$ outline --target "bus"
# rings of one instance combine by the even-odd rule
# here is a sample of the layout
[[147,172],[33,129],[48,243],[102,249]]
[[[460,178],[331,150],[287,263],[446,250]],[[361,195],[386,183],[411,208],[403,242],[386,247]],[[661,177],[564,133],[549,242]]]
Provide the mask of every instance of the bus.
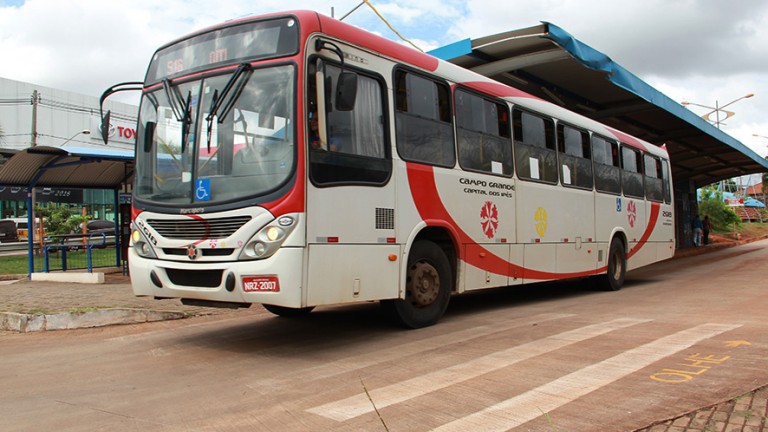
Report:
[[319,306],[378,300],[395,321],[407,328],[430,326],[442,317],[452,295],[482,289],[565,279],[592,281],[611,291],[621,288],[627,271],[674,256],[674,213],[669,156],[664,149],[496,81],[313,11],[295,11],[233,20],[186,36],[159,48],[152,57],[143,84],[138,120],[129,268],[134,294],[162,299],[177,298],[189,305],[238,307],[259,304],[280,317],[304,314]]

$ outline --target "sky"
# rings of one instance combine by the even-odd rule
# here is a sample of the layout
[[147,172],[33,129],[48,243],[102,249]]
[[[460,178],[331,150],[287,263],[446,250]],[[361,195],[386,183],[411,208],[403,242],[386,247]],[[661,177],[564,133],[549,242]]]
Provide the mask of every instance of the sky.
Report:
[[[754,97],[737,101],[727,108],[736,113],[721,128],[761,156],[768,154],[768,101],[768,0],[632,0],[418,0],[369,0],[398,32],[426,51],[463,39],[480,37],[537,25],[543,20],[558,25],[576,38],[601,52],[674,100],[687,101],[706,106],[724,105],[751,93]],[[142,80],[151,56],[160,45],[196,30],[232,19],[251,15],[300,9],[309,9],[340,18],[361,4],[361,0],[292,0],[287,7],[285,0],[217,0],[0,0],[0,77],[95,96],[117,82]],[[401,40],[364,4],[343,21],[394,40]],[[707,109],[689,105],[690,109],[701,116]]]

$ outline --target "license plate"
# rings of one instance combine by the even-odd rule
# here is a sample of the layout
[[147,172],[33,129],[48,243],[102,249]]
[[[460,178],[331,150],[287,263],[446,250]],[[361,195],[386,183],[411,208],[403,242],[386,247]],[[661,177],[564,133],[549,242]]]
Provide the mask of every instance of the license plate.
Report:
[[243,292],[279,292],[279,282],[277,276],[247,276],[242,279]]

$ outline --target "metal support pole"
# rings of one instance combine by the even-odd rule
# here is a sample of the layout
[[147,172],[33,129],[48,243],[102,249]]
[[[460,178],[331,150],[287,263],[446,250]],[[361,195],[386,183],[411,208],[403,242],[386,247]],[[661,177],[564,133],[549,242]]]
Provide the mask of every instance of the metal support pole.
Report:
[[114,213],[114,225],[115,229],[114,233],[115,243],[115,259],[116,267],[120,268],[121,262],[121,250],[122,250],[120,237],[121,231],[120,209],[119,200],[119,189],[114,189],[113,194],[114,201],[113,205]]
[[33,192],[33,188],[27,188],[27,209],[28,217],[27,215],[28,222],[27,226],[28,228],[27,232],[28,248],[28,276],[29,278],[34,271],[34,228],[35,230],[34,221],[34,213],[32,196]]

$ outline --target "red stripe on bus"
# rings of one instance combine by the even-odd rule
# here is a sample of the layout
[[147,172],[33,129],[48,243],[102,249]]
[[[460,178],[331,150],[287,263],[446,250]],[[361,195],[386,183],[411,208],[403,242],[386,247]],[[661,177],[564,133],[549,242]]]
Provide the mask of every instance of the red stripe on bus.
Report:
[[[485,256],[474,255],[464,256],[462,248],[458,248],[459,258],[469,264],[486,271],[511,277],[520,277],[521,272],[524,279],[544,280],[553,279],[580,278],[606,272],[606,266],[593,270],[565,273],[557,273],[535,270],[516,265],[492,253],[479,244],[460,228],[444,206],[442,202],[435,182],[434,171],[432,167],[406,162],[409,185],[414,203],[423,221],[429,226],[435,226],[444,227],[450,230],[456,241],[463,245],[465,244],[477,246]],[[652,202],[651,220],[637,245],[630,252],[627,259],[638,252],[646,243],[656,225],[660,205]]]
[[611,132],[617,139],[623,143],[642,150],[648,153],[648,149],[644,143],[638,139],[632,136],[612,128],[608,128]]
[[627,255],[627,259],[631,258],[634,255],[646,244],[648,239],[655,228],[657,223],[660,211],[660,203],[652,202],[651,205],[651,211],[648,224],[643,234],[640,239],[635,246],[631,249]]

